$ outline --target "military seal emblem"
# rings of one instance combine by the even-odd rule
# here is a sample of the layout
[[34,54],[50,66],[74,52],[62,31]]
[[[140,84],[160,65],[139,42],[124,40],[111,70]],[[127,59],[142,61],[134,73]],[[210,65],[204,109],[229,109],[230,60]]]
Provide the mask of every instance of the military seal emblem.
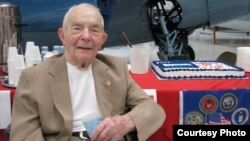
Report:
[[243,108],[239,108],[234,111],[231,117],[232,123],[235,125],[242,125],[246,124],[249,118],[249,112],[247,108],[241,107]]
[[200,109],[204,114],[211,114],[215,112],[218,108],[218,100],[215,96],[211,95],[206,95],[202,97],[199,103]]
[[235,95],[232,93],[227,93],[223,95],[220,101],[220,107],[222,111],[226,112],[230,112],[234,110],[237,106],[238,104],[238,100],[236,96],[237,95]]
[[204,117],[200,112],[194,111],[190,111],[192,112],[188,112],[185,116],[184,124],[189,125],[203,125],[204,123]]

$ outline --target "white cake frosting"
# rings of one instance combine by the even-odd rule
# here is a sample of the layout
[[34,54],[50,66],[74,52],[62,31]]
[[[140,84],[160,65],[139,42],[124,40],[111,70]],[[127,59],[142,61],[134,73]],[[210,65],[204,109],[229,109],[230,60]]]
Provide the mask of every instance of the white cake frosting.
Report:
[[212,61],[200,61],[180,60],[167,60],[165,61],[153,61],[152,67],[151,67],[154,72],[159,78],[166,79],[177,79],[188,78],[192,79],[207,78],[209,79],[214,78],[243,78],[245,77],[245,73],[243,69],[232,65],[226,64],[222,62]]

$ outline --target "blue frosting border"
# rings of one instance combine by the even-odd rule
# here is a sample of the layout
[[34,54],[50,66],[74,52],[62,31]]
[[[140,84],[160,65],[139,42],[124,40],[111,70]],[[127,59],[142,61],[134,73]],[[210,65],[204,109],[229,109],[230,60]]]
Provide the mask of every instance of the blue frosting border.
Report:
[[[159,74],[152,65],[151,68],[151,69],[154,73],[155,74],[161,79],[176,79],[174,80],[179,79],[202,79],[200,78],[207,79],[236,79],[247,78],[247,76],[246,75],[242,76],[224,75],[226,76],[205,76],[207,75],[201,76],[188,76],[190,77],[184,76],[180,76],[166,77]],[[239,67],[222,62],[218,61],[206,61],[208,60],[204,61],[205,60],[200,61],[196,60],[198,61],[189,61],[188,62],[213,62],[222,63],[232,67],[236,69],[237,70],[231,69],[224,69],[220,70],[212,69],[206,69],[196,70],[199,71],[205,71],[209,70],[218,71],[226,71],[230,70],[237,71],[243,71],[245,70]],[[182,63],[187,61],[188,60],[170,60],[171,62]],[[181,71],[179,70],[186,71],[184,70],[189,71],[190,71],[190,69],[186,68],[188,69],[173,69],[170,71]],[[156,63],[158,62],[158,64],[162,62],[163,64],[163,61],[157,61],[153,61],[153,64],[157,65]],[[166,72],[171,72],[169,71],[163,71]],[[168,61],[169,63],[169,59]]]
[[[207,71],[211,70],[216,71],[244,71],[244,69],[224,62],[218,61],[212,61],[204,60],[200,61],[196,60],[197,61],[181,60],[169,60],[163,61],[159,60],[161,61],[153,61],[153,65],[154,64],[160,68],[162,72],[167,72],[178,71],[182,70],[180,71],[189,71],[193,69],[198,68],[197,66],[192,63],[193,62],[212,62],[221,63],[229,66],[235,69],[206,69],[192,70],[195,71]],[[172,63],[181,64],[189,64],[187,65],[182,65],[171,67],[172,66],[167,67],[163,65],[166,64],[174,64]],[[165,68],[175,68],[177,69],[166,70],[162,69]]]

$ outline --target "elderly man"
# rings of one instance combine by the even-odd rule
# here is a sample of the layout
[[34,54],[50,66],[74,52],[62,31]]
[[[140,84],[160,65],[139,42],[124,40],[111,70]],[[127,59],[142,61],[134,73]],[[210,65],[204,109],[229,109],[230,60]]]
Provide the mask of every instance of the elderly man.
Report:
[[[131,78],[128,71],[126,62],[120,58],[103,55],[97,53],[107,38],[107,34],[104,31],[104,21],[98,9],[90,4],[80,4],[70,8],[66,14],[63,21],[63,26],[58,31],[59,37],[65,48],[64,54],[59,54],[48,59],[42,63],[24,70],[20,78],[14,100],[12,116],[12,126],[10,136],[11,141],[72,141],[87,140],[100,141],[137,140],[144,141],[157,130],[161,126],[165,119],[165,114],[162,108],[143,92],[143,91]],[[100,119],[99,124],[92,123],[95,127],[92,133],[88,132],[88,128],[84,122],[85,117],[89,115],[96,115],[95,120]]]

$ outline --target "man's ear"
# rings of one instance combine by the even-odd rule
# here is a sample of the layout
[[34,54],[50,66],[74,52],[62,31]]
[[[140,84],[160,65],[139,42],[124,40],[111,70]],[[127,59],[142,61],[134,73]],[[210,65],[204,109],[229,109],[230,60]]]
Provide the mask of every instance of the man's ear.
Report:
[[102,42],[103,40],[102,44],[104,44],[106,41],[108,37],[108,34],[104,32],[102,36]]
[[59,28],[58,31],[58,36],[60,39],[63,45],[64,41],[64,33],[63,28]]

